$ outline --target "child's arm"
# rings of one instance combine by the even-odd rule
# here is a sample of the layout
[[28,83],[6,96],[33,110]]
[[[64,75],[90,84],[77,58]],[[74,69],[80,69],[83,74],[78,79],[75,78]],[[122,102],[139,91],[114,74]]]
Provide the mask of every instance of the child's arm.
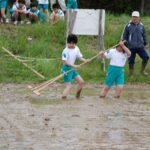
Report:
[[82,57],[80,57],[79,60],[83,62],[85,62],[89,60]]
[[79,66],[77,65],[68,63],[66,60],[63,60],[63,64],[73,67],[73,68],[77,68]]
[[125,46],[123,41],[120,41],[119,44],[128,56],[129,58],[131,54],[131,53],[129,49]]

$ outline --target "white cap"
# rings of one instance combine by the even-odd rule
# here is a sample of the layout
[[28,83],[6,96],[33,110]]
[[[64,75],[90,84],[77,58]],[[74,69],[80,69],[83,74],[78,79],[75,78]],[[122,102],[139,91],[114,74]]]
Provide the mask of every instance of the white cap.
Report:
[[133,11],[132,14],[132,16],[136,17],[140,17],[140,15],[138,11]]

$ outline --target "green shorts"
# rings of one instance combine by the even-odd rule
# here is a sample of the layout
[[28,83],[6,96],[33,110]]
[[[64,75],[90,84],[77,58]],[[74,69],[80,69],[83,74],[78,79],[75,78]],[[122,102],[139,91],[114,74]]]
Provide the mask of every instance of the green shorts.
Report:
[[73,8],[71,9],[77,9],[78,8],[78,4],[76,0],[68,0],[66,4],[67,8],[69,9]]
[[[79,74],[77,70],[74,70],[68,73],[64,74],[64,82],[72,82],[75,77],[79,76]],[[73,67],[65,65],[63,65],[61,69],[61,72],[64,73],[69,70],[73,69]]]
[[106,76],[105,85],[109,86],[110,88],[113,84],[120,85],[124,85],[124,67],[121,67],[109,65]]
[[0,1],[0,10],[2,8],[6,8],[7,4],[7,0],[3,1]]
[[41,8],[46,9],[48,9],[48,6],[50,5],[46,4],[38,4],[38,8],[41,9]]

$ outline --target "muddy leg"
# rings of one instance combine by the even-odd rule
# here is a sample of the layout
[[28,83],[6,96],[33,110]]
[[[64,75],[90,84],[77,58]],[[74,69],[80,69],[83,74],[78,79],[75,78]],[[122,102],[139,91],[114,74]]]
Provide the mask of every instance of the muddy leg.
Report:
[[75,77],[75,79],[77,82],[78,83],[77,88],[76,98],[80,98],[81,92],[84,84],[84,80],[79,76]]
[[67,97],[67,96],[71,90],[72,86],[71,82],[67,82],[65,83],[66,87],[63,92],[62,99],[66,99]]
[[110,89],[110,87],[105,85],[100,94],[100,98],[104,98]]
[[114,98],[120,98],[121,92],[122,94],[123,86],[124,85],[117,85],[117,90],[116,90]]

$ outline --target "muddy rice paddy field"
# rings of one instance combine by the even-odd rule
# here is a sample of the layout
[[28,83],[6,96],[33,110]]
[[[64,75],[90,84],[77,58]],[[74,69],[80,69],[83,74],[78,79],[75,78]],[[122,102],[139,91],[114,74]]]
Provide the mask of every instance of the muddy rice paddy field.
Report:
[[150,150],[150,85],[126,85],[123,93],[120,99],[113,99],[114,87],[110,92],[107,97],[103,99],[99,98],[99,93],[103,85],[95,84],[86,84],[80,100],[75,98],[75,87],[67,100],[63,100],[60,98],[64,87],[62,84],[55,84],[49,87],[42,92],[41,96],[37,96],[28,89],[26,84],[0,84],[0,150]]

